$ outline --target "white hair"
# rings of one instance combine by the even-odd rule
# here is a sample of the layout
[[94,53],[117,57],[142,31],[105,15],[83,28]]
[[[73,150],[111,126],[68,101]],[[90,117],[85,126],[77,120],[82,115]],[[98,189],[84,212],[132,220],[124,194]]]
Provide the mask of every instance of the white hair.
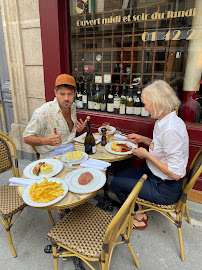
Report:
[[165,113],[168,113],[173,111],[177,108],[179,107],[180,103],[181,103],[172,87],[166,82],[162,80],[157,80],[152,83],[144,88],[141,94],[145,94],[147,98],[147,100],[151,102],[154,110],[155,116],[159,116]]

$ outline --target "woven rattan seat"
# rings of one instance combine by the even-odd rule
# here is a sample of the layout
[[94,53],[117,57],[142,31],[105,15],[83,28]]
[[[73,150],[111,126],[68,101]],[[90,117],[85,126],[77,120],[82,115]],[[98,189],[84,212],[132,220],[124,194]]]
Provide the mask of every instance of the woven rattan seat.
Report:
[[[15,257],[17,256],[12,241],[11,236],[10,229],[13,225],[26,205],[18,194],[16,188],[17,187],[11,187],[7,184],[0,188],[0,218],[6,230],[10,247],[13,255]],[[19,177],[18,160],[17,155],[17,151],[14,142],[9,137],[2,133],[0,133],[0,174],[7,171],[11,169],[14,177]],[[12,221],[12,217],[16,214],[15,218]],[[12,153],[14,157],[14,163],[13,160]]]
[[[53,240],[70,248],[79,253],[89,257],[94,257],[98,258],[101,254],[104,236],[106,230],[112,220],[114,216],[88,203],[87,203],[75,208],[57,225],[49,232],[47,236],[50,241]],[[93,212],[93,220],[91,218]],[[88,223],[90,219],[92,222]],[[99,224],[99,226],[96,225]]]
[[[77,207],[72,210],[47,234],[47,238],[51,241],[53,247],[54,269],[58,270],[58,264],[57,259],[60,257],[68,257],[75,256],[80,258],[92,269],[94,269],[90,263],[92,261],[96,261],[100,263],[101,269],[109,269],[112,253],[115,246],[119,244],[127,244],[127,245],[138,268],[140,267],[132,247],[129,242],[129,240],[133,227],[133,218],[135,202],[138,195],[147,176],[143,175],[126,200],[118,212],[115,217],[107,212],[93,205],[86,203]],[[65,251],[60,252],[60,247],[63,247]],[[122,240],[119,239],[121,235]]]
[[13,215],[21,210],[23,210],[26,205],[17,192],[16,187],[9,187],[9,185],[4,185],[6,186],[0,187],[0,212],[5,220],[6,219],[10,218]]
[[137,203],[143,203],[156,207],[161,208],[167,210],[172,210],[176,208],[176,203],[174,204],[166,205],[156,204],[146,200],[139,198],[137,198]]
[[[185,178],[183,182],[183,190],[182,195],[178,202],[174,204],[164,205],[157,204],[138,198],[137,199],[137,203],[143,206],[143,209],[138,211],[140,213],[150,211],[152,210],[157,211],[177,226],[179,239],[181,256],[181,260],[184,261],[184,253],[181,228],[183,215],[185,210],[186,210],[188,222],[191,223],[191,222],[186,202],[189,193],[193,187],[198,178],[202,172],[202,149],[200,149],[192,162]],[[175,217],[169,213],[175,213],[177,217]]]

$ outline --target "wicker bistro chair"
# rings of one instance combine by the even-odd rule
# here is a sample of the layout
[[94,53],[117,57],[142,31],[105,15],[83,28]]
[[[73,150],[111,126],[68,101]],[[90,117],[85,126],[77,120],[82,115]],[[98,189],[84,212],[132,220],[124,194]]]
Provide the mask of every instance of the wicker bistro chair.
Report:
[[[183,183],[183,190],[182,195],[178,202],[174,204],[168,205],[161,205],[153,203],[150,202],[139,198],[137,198],[137,203],[143,206],[144,209],[138,211],[139,213],[154,210],[154,211],[158,211],[160,213],[176,225],[178,229],[179,243],[180,244],[181,260],[184,261],[184,253],[181,227],[184,210],[186,210],[188,222],[191,223],[191,222],[186,202],[188,195],[198,178],[202,172],[202,149],[200,149],[193,160],[188,171]],[[176,218],[174,218],[170,213],[172,212],[176,214]]]
[[[94,269],[90,263],[90,262],[95,261],[99,262],[101,269],[109,269],[112,253],[115,246],[119,244],[127,244],[137,267],[140,268],[139,264],[131,245],[129,241],[133,226],[133,216],[136,199],[148,175],[143,175],[130,194],[127,199],[118,212],[115,217],[109,213],[93,205],[86,203],[75,208],[66,215],[47,235],[48,240],[50,240],[52,244],[53,250],[54,270],[58,270],[58,263],[57,259],[60,257],[68,257],[75,256],[81,259],[92,269]],[[60,247],[65,248],[64,252],[59,251]],[[117,241],[120,235],[123,238]]]
[[[18,194],[15,186],[10,187],[8,183],[7,185],[0,187],[0,218],[6,230],[9,243],[13,256],[16,257],[16,252],[13,245],[11,236],[10,229],[19,216],[26,205]],[[19,177],[18,161],[17,156],[17,151],[15,145],[11,139],[7,136],[0,132],[0,174],[11,169],[14,177]],[[11,148],[12,149],[15,161],[15,165],[14,166],[11,152]],[[15,214],[17,214],[13,221],[12,219]]]

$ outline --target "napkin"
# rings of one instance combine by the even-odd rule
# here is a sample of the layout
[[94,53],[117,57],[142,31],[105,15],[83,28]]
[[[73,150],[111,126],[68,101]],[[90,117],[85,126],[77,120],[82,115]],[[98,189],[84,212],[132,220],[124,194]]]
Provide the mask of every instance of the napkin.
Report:
[[114,139],[121,140],[126,140],[127,138],[127,137],[119,134],[115,134],[114,137]]
[[74,151],[74,144],[72,143],[68,143],[68,144],[56,146],[55,150],[50,154],[47,156],[45,157],[47,158],[60,155],[66,154],[66,153]]
[[110,163],[103,161],[90,158],[88,160],[80,164],[80,166],[88,168],[94,168],[104,171],[106,171],[107,167],[111,166],[111,163]]
[[24,186],[26,187],[30,185],[30,184],[34,184],[36,181],[37,180],[24,178],[13,177],[9,179],[10,186]]

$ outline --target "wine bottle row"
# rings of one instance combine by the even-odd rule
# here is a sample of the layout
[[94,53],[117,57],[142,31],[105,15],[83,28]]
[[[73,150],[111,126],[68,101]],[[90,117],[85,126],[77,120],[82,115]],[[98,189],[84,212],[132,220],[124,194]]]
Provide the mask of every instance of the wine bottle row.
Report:
[[142,89],[139,87],[134,88],[134,86],[127,87],[125,83],[123,83],[122,91],[120,94],[120,88],[117,84],[115,90],[112,85],[103,87],[102,89],[102,85],[97,84],[93,88],[93,84],[79,83],[77,89],[77,94],[75,99],[76,107],[79,109],[85,109],[105,112],[124,115],[134,115],[138,116],[149,117],[149,113],[144,109],[144,105],[142,101],[141,96]]

